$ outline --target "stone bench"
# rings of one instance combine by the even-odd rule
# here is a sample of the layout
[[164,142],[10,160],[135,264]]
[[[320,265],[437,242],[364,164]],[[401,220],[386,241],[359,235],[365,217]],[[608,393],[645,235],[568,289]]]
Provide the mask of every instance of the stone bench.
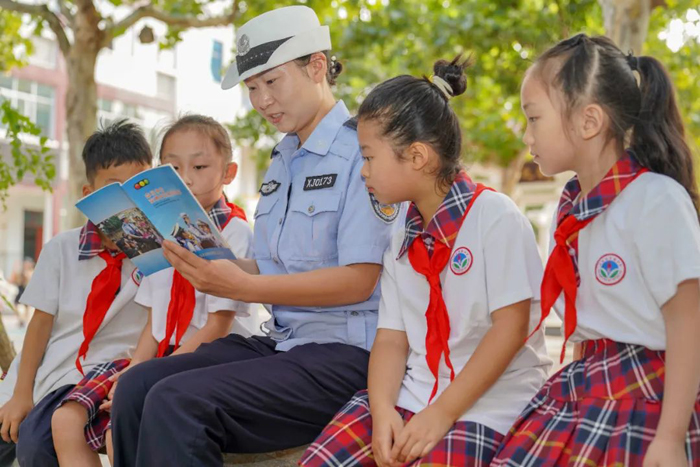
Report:
[[295,448],[267,453],[247,454],[224,454],[224,467],[289,467],[296,466],[298,461],[303,454],[307,446],[304,446]]

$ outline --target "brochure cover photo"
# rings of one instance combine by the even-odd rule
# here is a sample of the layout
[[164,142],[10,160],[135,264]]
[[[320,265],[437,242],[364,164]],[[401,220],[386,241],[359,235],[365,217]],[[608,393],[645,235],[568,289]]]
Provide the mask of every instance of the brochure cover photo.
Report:
[[144,171],[128,180],[124,184],[114,183],[106,186],[79,200],[76,205],[90,220],[132,260],[143,274],[148,275],[171,266],[162,254],[162,241],[167,240],[174,241],[195,254],[206,259],[235,259],[234,255],[214,224],[172,166],[168,164]]

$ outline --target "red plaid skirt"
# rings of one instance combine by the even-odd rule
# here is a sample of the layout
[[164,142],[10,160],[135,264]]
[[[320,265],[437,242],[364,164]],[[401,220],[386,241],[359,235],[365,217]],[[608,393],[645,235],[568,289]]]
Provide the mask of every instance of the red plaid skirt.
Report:
[[[312,444],[308,448],[299,462],[300,466],[326,466],[343,467],[376,465],[372,452],[372,422],[367,391],[365,390],[357,393],[340,411]],[[453,426],[440,443],[438,443],[428,455],[413,462],[411,466],[448,466],[481,467],[488,466],[503,438],[501,434],[481,424],[463,421],[459,421]],[[395,409],[407,423],[415,413],[400,408]]]
[[109,412],[99,410],[99,407],[106,398],[113,384],[108,378],[127,367],[130,361],[129,359],[121,359],[116,361],[98,365],[83,378],[67,395],[56,408],[61,407],[65,402],[72,401],[76,402],[87,410],[88,419],[84,429],[85,439],[92,450],[97,451],[104,446],[106,432],[109,428],[111,416]]
[[[663,351],[653,351],[641,346],[619,343],[605,339],[585,342],[583,358],[568,365],[551,377],[520,416],[507,436],[491,466],[513,467],[580,466],[641,466],[646,452],[656,433],[662,405],[665,364]],[[686,453],[691,465],[700,465],[700,396],[696,401],[694,414],[686,436]]]

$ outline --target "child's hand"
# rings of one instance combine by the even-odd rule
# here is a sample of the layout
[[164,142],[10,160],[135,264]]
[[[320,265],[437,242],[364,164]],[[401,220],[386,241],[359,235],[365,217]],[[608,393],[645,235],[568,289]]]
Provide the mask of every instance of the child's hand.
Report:
[[440,409],[436,404],[430,405],[410,419],[397,438],[391,451],[390,457],[393,462],[398,462],[401,464],[409,463],[428,454],[445,436],[453,425],[454,421],[450,416]]
[[385,411],[377,413],[372,413],[373,420],[372,423],[372,449],[375,460],[379,467],[392,466],[396,464],[390,462],[390,455],[392,447],[399,434],[404,427],[404,421],[397,411],[392,406]]
[[689,462],[686,456],[685,447],[685,440],[674,440],[661,438],[657,435],[652,441],[644,458],[643,467],[689,467]]
[[111,376],[108,380],[114,383],[108,393],[107,397],[100,406],[98,410],[103,410],[109,412],[111,412],[112,401],[114,393],[116,389],[119,377],[133,366],[135,365],[132,361],[129,365],[119,372]]
[[18,432],[20,424],[27,416],[34,406],[31,393],[29,396],[21,396],[15,395],[4,405],[0,409],[0,435],[6,443],[12,442],[17,443],[18,437]]

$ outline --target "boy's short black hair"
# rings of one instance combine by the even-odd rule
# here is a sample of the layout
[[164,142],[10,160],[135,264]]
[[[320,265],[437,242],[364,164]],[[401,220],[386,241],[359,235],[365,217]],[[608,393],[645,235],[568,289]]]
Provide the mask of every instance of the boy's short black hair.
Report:
[[130,163],[140,163],[151,166],[153,159],[152,152],[143,132],[138,125],[129,122],[124,118],[99,129],[88,138],[82,152],[82,157],[85,164],[87,180],[92,184],[98,170]]

